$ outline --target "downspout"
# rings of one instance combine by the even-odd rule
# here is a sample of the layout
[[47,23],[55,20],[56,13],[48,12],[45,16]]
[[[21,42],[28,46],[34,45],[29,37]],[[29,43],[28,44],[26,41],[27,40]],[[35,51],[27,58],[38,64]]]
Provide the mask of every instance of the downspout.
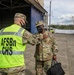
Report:
[[49,29],[48,28],[48,14],[47,11],[44,15],[44,16],[45,28]]

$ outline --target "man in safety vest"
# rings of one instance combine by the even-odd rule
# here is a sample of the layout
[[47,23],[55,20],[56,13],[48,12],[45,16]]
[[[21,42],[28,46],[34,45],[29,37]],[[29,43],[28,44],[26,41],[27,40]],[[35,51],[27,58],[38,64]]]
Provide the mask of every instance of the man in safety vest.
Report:
[[25,70],[25,66],[24,61],[25,63],[24,56],[24,50],[26,49],[26,45],[27,43],[32,44],[32,45],[36,43],[36,40],[35,42],[36,39],[34,40],[35,37],[29,32],[25,29],[24,30],[23,26],[26,25],[27,21],[26,20],[26,16],[24,14],[20,13],[16,13],[14,17],[14,24],[12,24],[12,25],[5,28],[1,29],[0,34],[0,75],[25,75],[25,71],[23,70]]

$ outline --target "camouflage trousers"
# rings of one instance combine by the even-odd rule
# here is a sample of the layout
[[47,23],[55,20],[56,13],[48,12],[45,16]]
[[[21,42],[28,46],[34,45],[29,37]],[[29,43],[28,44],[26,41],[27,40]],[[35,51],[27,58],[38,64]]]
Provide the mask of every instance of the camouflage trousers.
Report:
[[0,75],[25,75],[25,67],[23,66],[19,67],[11,68],[0,68]]
[[43,75],[43,71],[46,73],[49,68],[51,67],[51,61],[53,60],[45,61],[40,61],[36,60],[35,71],[36,69],[36,75]]

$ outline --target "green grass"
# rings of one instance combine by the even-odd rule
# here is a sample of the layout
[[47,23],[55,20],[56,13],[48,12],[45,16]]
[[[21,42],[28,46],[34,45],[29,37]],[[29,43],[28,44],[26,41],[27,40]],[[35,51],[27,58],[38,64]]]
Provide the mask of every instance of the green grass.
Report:
[[67,30],[71,29],[69,30],[74,30],[74,25],[52,25],[49,27],[52,27],[58,29],[69,29]]

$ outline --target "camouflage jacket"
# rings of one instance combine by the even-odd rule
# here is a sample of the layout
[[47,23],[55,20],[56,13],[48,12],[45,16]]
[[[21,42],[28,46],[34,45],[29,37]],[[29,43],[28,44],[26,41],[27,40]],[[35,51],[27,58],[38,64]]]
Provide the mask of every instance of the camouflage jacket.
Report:
[[41,42],[41,43],[36,45],[36,47],[35,56],[36,60],[44,61],[52,59],[53,55],[56,55],[57,51],[58,53],[56,41],[55,40],[51,33],[50,33],[47,31],[45,31],[44,34],[48,36],[47,38],[43,39],[43,34],[39,33],[41,34],[36,34],[37,38],[38,36],[39,38]]
[[27,44],[36,45],[37,43],[41,43],[40,42],[36,36],[31,34],[31,33],[26,30],[25,30],[22,37],[23,44]]

